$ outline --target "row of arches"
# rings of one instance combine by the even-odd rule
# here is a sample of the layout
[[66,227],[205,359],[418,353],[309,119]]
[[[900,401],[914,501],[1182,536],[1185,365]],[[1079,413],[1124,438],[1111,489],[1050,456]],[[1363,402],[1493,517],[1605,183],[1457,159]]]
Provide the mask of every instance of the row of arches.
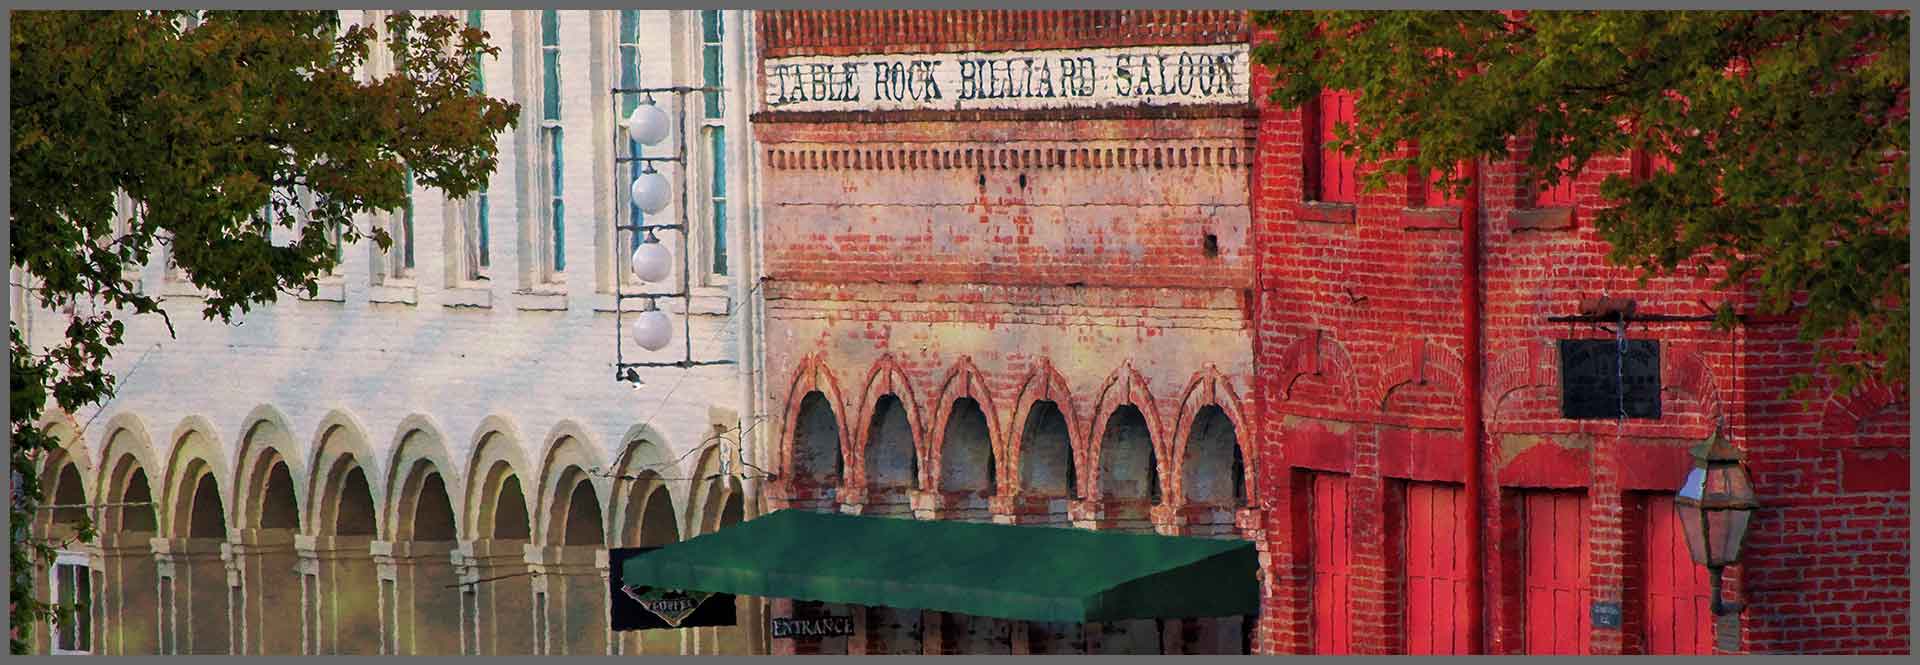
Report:
[[1045,512],[1065,502],[1134,503],[1181,508],[1239,508],[1249,505],[1253,456],[1240,433],[1248,430],[1232,381],[1211,364],[1194,374],[1179,401],[1174,422],[1162,422],[1162,411],[1141,374],[1128,363],[1115,371],[1091,397],[1093,408],[1083,412],[1062,374],[1043,359],[1021,382],[1009,410],[996,404],[992,381],[967,358],[961,358],[924,397],[891,355],[880,358],[867,372],[857,400],[847,400],[834,371],[817,355],[802,359],[790,384],[780,454],[789,495],[800,501],[833,495],[839,503],[856,503],[881,512],[906,503],[913,492],[944,494],[981,509],[994,497]]
[[[238,440],[225,446],[204,418],[188,417],[157,447],[137,414],[121,414],[108,421],[98,455],[91,455],[67,422],[51,425],[67,446],[41,460],[55,510],[45,511],[35,528],[51,536],[72,530],[89,509],[101,536],[93,552],[99,589],[120,589],[125,598],[99,603],[100,653],[608,653],[622,650],[605,625],[605,548],[661,545],[745,519],[749,507],[741,479],[722,473],[723,436],[673,459],[652,432],[633,428],[611,463],[603,462],[591,435],[564,421],[548,436],[537,463],[524,454],[519,435],[503,418],[486,418],[466,456],[453,457],[437,427],[423,416],[404,419],[386,455],[376,455],[356,419],[339,411],[323,418],[309,446],[297,443],[278,411],[264,406],[249,417]],[[267,625],[300,616],[301,631]],[[519,581],[483,584],[473,581],[501,574]],[[461,614],[459,625],[448,624],[449,610]],[[690,473],[676,462],[693,457]]]

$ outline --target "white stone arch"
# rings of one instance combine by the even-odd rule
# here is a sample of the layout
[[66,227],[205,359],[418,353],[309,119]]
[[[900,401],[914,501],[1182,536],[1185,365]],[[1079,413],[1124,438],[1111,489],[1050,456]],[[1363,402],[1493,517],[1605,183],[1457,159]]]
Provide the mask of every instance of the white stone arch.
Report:
[[384,495],[384,475],[379,466],[379,459],[371,449],[366,429],[350,413],[334,409],[321,419],[314,435],[308,467],[310,471],[308,482],[309,510],[303,517],[303,528],[312,535],[335,535],[341,505],[343,485],[352,469],[357,466],[364,476],[373,506],[371,531],[365,535],[383,533],[379,499]]
[[[201,477],[211,477],[220,505],[220,518],[224,526],[222,532],[233,527],[234,495],[219,436],[212,423],[202,416],[194,415],[183,419],[169,437],[170,447],[157,512],[161,533],[173,538],[188,538],[192,517],[196,509],[195,496]],[[201,537],[216,537],[204,533]]]
[[529,537],[533,532],[532,516],[535,509],[528,474],[531,468],[522,444],[523,439],[511,421],[498,415],[484,418],[473,436],[463,478],[464,496],[461,508],[463,536],[466,540],[492,539],[496,530],[500,495],[509,477],[517,484],[522,497],[518,512],[526,517],[524,525]]
[[273,406],[264,404],[255,407],[241,422],[239,442],[232,462],[233,476],[231,483],[236,497],[231,525],[237,528],[254,528],[263,522],[267,487],[272,469],[277,464],[284,463],[288,469],[295,506],[295,514],[304,529],[308,507],[308,483],[307,454],[284,415]]
[[640,546],[645,534],[656,531],[658,527],[647,522],[657,509],[651,504],[659,497],[665,497],[672,520],[672,531],[676,540],[686,533],[685,524],[677,507],[681,504],[672,488],[677,484],[684,487],[688,484],[672,480],[681,476],[676,463],[668,453],[671,449],[658,431],[647,425],[634,425],[622,438],[622,451],[612,467],[617,477],[610,479],[613,487],[607,536],[609,545],[628,547]]
[[[115,504],[128,501],[130,486],[137,472],[146,485],[147,500],[158,501],[162,469],[157,463],[150,436],[144,423],[135,413],[123,412],[107,420],[99,446],[101,452],[94,486],[101,489],[97,496],[102,503]],[[103,533],[117,533],[126,529],[128,510],[148,510],[153,514],[154,532],[158,534],[157,506],[110,506],[102,511],[96,528]],[[144,523],[148,520],[136,520],[135,523]]]
[[697,530],[688,536],[710,533],[722,527],[721,522],[727,503],[737,497],[744,498],[744,491],[737,475],[720,475],[720,449],[710,447],[701,457],[695,468],[695,488],[689,495],[689,499],[684,510],[687,515],[689,524],[697,526]]
[[571,420],[562,420],[553,429],[546,439],[534,504],[540,508],[533,514],[535,542],[556,546],[565,542],[566,517],[569,513],[571,494],[581,480],[591,483],[600,517],[599,524],[603,543],[610,531],[605,517],[608,513],[606,502],[612,489],[604,474],[595,474],[592,470],[604,468],[598,453],[600,447],[588,431]]
[[[91,505],[99,502],[97,474],[84,442],[71,422],[56,418],[47,420],[40,425],[42,432],[53,438],[58,446],[47,451],[37,465],[37,470],[43,506],[68,505],[74,503]],[[31,519],[37,529],[44,533],[56,523],[83,516],[95,518],[87,507],[41,510]],[[73,472],[71,477],[65,473],[70,467]]]
[[[380,503],[385,525],[382,533],[386,539],[395,541],[412,540],[415,527],[413,520],[421,496],[420,491],[430,473],[439,475],[450,507],[459,505],[455,497],[465,497],[465,478],[460,466],[456,465],[447,450],[443,431],[431,417],[423,414],[412,414],[402,420],[396,430],[387,462],[386,494]],[[464,512],[454,507],[451,511],[455,536],[466,532],[462,524]]]

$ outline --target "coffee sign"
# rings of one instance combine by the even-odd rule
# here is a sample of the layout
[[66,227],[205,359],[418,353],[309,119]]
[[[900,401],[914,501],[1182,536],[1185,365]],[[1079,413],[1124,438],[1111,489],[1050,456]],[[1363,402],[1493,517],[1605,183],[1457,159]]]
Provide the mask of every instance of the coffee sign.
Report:
[[769,59],[765,63],[765,101],[768,111],[869,111],[1068,108],[1146,105],[1150,106],[1248,103],[1249,99],[1249,52],[1246,44],[846,56],[809,56]]

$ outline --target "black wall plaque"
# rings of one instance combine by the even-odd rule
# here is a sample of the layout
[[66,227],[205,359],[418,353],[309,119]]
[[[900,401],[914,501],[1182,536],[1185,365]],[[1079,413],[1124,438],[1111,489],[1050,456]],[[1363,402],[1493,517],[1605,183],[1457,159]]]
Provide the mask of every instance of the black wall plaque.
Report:
[[854,632],[851,617],[828,616],[815,618],[770,618],[770,633],[773,638],[837,637],[851,636]]
[[1614,601],[1594,601],[1591,605],[1590,611],[1592,627],[1600,629],[1619,629],[1622,624],[1622,612],[1621,603]]
[[1654,340],[1630,340],[1626,342],[1623,368],[1620,363],[1623,357],[1617,340],[1583,339],[1559,341],[1563,417],[1571,419],[1612,419],[1620,417],[1622,409],[1621,385],[1624,379],[1624,407],[1627,418],[1657,419],[1661,417],[1661,392],[1659,343]]
[[629,558],[659,548],[613,548],[609,550],[611,609],[611,628],[616,631],[643,630],[736,625],[735,598],[732,594],[725,594],[656,589],[646,587],[630,588],[624,585],[621,578],[623,563]]

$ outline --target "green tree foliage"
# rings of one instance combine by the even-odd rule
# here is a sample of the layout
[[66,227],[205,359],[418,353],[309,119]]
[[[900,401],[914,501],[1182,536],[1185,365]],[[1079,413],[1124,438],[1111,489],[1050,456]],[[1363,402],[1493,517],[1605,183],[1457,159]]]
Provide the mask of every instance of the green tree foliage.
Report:
[[[63,338],[27,340],[10,324],[11,462],[15,476],[11,549],[12,651],[23,651],[29,632],[56,612],[31,596],[30,576],[50,552],[25,531],[41,498],[35,471],[45,452],[57,445],[39,426],[49,405],[69,414],[110,397],[115,384],[103,365],[124,338],[123,316],[167,313],[132,281],[161,242],[178,272],[205,294],[201,315],[224,320],[297,289],[311,294],[336,261],[330,232],[348,243],[366,237],[386,248],[391,241],[382,230],[355,228],[354,216],[403,206],[409,168],[420,183],[459,198],[481,186],[496,166],[496,135],[517,123],[519,106],[469,92],[481,55],[499,55],[484,33],[448,16],[390,15],[382,30],[344,25],[331,11],[60,11],[11,13],[12,266],[24,270],[33,302],[52,311],[71,311]],[[369,76],[367,65],[376,48],[391,54],[393,67]],[[117,195],[132,200],[132,220],[115,225]]]
[[[1457,193],[1464,191],[1458,163],[1511,158],[1509,137],[1533,138],[1523,163],[1534,182],[1547,183],[1577,172],[1596,156],[1653,155],[1672,163],[1642,179],[1609,177],[1601,194],[1621,204],[1598,213],[1594,221],[1614,263],[1637,268],[1643,278],[1665,274],[1718,275],[1718,287],[1743,295],[1719,306],[1721,326],[1734,325],[1736,307],[1793,318],[1844,391],[1871,377],[1893,386],[1907,383],[1909,326],[1908,139],[1908,12],[1305,11],[1254,13],[1261,35],[1253,59],[1275,70],[1273,101],[1294,108],[1324,89],[1357,90],[1356,126],[1338,129],[1340,147],[1382,167],[1368,186],[1381,187],[1386,173],[1445,171],[1444,183]],[[1797,377],[1796,391],[1809,385],[1811,374]]]

